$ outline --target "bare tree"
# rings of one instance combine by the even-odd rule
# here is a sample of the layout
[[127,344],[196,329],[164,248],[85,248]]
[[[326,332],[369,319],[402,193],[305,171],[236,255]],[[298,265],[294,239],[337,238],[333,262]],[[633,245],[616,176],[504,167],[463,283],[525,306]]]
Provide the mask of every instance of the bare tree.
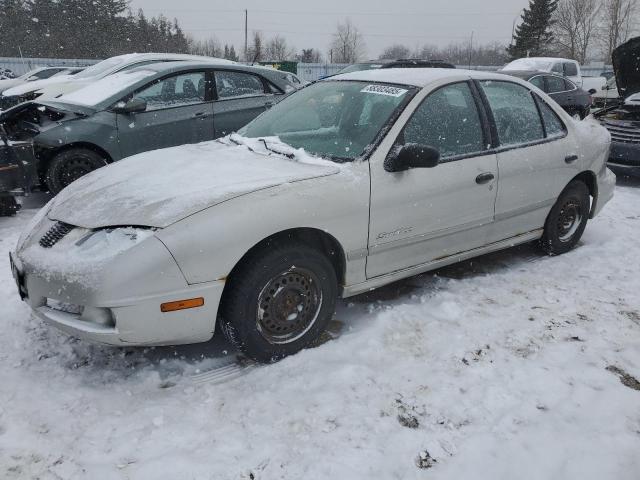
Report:
[[633,27],[638,23],[638,0],[602,0],[601,8],[602,16],[602,20],[600,32],[600,37],[604,52],[606,63],[611,61],[612,51],[619,45],[627,41],[633,32]]
[[247,57],[245,61],[252,63],[260,62],[264,57],[264,40],[262,32],[258,31],[253,31],[253,37],[251,43],[248,48]]
[[574,59],[581,63],[585,63],[589,49],[593,41],[598,28],[600,6],[597,0],[561,0],[554,15],[554,24],[553,29],[559,53],[566,57]]
[[222,57],[224,54],[221,45],[215,36],[210,38],[202,40],[196,40],[192,38],[188,38],[189,44],[189,53],[195,55],[200,55],[214,57]]
[[285,38],[279,35],[276,35],[267,42],[265,50],[265,56],[267,60],[280,62],[293,59],[295,55],[295,49],[289,46]]
[[404,45],[398,44],[387,47],[379,57],[381,59],[392,59],[392,60],[396,59],[409,58],[411,55],[411,50]]
[[296,57],[299,62],[304,63],[322,63],[322,54],[316,49],[311,48],[309,49],[302,49],[301,53]]
[[333,63],[355,63],[363,57],[365,52],[365,43],[363,38],[356,26],[352,23],[350,19],[346,19],[345,23],[338,23],[336,32],[330,47],[331,49],[331,58]]

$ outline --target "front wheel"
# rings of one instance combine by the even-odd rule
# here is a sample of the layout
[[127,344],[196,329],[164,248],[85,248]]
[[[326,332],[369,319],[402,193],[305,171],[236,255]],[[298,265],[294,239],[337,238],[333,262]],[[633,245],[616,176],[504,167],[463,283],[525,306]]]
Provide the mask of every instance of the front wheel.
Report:
[[106,165],[107,161],[100,155],[92,150],[84,148],[71,148],[71,149],[63,151],[54,156],[49,165],[46,172],[46,181],[49,191],[56,196],[60,191],[73,182],[90,172]]
[[325,330],[334,313],[338,290],[336,272],[328,258],[320,252],[303,244],[286,243],[269,247],[250,255],[233,273],[228,281],[220,311],[220,324],[225,337],[248,357],[263,363],[272,362],[297,352],[309,345]]
[[588,187],[581,181],[572,181],[561,194],[548,216],[545,224],[543,236],[540,243],[544,251],[550,255],[557,255],[565,253],[573,249],[580,239],[585,229],[590,211],[590,201]]

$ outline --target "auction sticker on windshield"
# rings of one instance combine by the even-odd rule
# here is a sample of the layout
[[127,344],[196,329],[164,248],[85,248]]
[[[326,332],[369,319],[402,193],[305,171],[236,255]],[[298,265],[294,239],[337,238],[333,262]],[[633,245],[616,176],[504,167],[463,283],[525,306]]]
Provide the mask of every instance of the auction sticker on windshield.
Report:
[[360,93],[370,93],[388,96],[396,97],[400,97],[405,94],[408,90],[396,87],[383,85],[369,85],[362,89]]

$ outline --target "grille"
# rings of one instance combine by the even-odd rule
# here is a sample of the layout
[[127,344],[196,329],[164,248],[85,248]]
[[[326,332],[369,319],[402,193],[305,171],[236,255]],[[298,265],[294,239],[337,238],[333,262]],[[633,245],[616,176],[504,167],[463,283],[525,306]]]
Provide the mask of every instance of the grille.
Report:
[[628,126],[624,124],[618,123],[614,123],[609,121],[605,121],[604,125],[609,131],[611,135],[613,141],[625,143],[640,144],[640,128],[637,126]]
[[50,228],[48,232],[40,239],[39,244],[44,248],[51,248],[56,244],[70,232],[75,228],[74,226],[67,224],[63,222],[57,222],[54,226]]

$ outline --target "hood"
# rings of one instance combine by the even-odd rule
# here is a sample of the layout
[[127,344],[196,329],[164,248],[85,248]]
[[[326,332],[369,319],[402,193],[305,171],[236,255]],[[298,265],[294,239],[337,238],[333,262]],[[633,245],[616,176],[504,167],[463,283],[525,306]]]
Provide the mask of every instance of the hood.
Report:
[[3,96],[18,96],[37,91],[46,87],[48,87],[74,81],[73,76],[67,75],[62,75],[60,76],[53,77],[46,79],[38,80],[24,83],[7,89],[2,92]]
[[10,79],[0,80],[0,94],[5,91],[13,87],[15,87],[24,83],[26,83],[27,82],[23,79],[15,78],[17,79]]
[[[0,112],[0,123],[6,122],[12,120],[15,116],[24,111],[34,108],[44,111],[47,107],[56,111],[64,113],[67,112],[82,116],[89,116],[95,113],[97,110],[91,107],[55,101],[30,101],[28,102],[24,102],[6,110]],[[58,119],[55,121],[61,121],[64,119]]]
[[640,37],[635,37],[615,49],[612,54],[612,58],[616,81],[620,97],[625,98],[636,93],[640,92]]
[[337,164],[311,157],[298,150],[287,154],[293,158],[270,152],[262,141],[245,139],[247,144],[236,145],[227,139],[148,152],[134,156],[93,172],[73,183],[57,196],[48,215],[50,219],[91,229],[112,226],[142,226],[163,228],[199,211],[239,196],[279,185],[338,173],[341,169]]

